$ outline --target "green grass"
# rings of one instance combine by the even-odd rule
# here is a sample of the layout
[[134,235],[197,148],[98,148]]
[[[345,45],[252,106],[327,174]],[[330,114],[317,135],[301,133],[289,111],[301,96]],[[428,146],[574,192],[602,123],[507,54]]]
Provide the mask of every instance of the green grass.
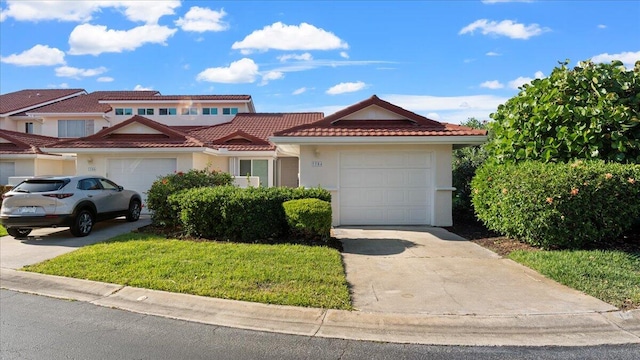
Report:
[[636,307],[640,306],[640,253],[628,253],[620,251],[587,250],[577,251],[528,251],[518,250],[509,254],[509,258],[525,265],[558,282],[581,291],[611,304],[619,308]]
[[8,234],[5,227],[1,225],[0,226],[0,236],[3,236],[8,235]]
[[283,244],[275,245],[199,242],[167,239],[155,235],[135,233],[117,237],[107,242],[84,247],[75,251],[35,265],[27,266],[22,270],[160,290],[229,299],[275,304],[338,309],[351,309],[351,301],[340,253],[332,248]]

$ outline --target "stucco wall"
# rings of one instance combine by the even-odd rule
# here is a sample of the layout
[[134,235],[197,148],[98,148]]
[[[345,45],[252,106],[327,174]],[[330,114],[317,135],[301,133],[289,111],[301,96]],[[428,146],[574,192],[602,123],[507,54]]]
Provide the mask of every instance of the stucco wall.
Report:
[[[108,159],[137,158],[177,158],[177,171],[182,171],[184,172],[192,169],[193,161],[193,155],[190,153],[173,153],[167,152],[151,153],[139,153],[132,152],[128,153],[93,154],[78,154],[77,161],[77,175],[98,175],[108,177],[107,171]],[[165,174],[157,174],[161,176]]]
[[431,181],[432,185],[429,196],[431,200],[430,218],[427,222],[434,226],[452,226],[451,201],[451,194],[452,178],[451,167],[452,145],[344,145],[326,145],[322,146],[300,145],[300,185],[306,187],[315,187],[320,186],[329,190],[332,194],[333,226],[340,225],[340,185],[339,181],[340,165],[340,152],[345,151],[421,151],[430,152],[432,157]]
[[208,168],[212,170],[227,172],[229,171],[229,164],[228,157],[215,156],[198,153],[193,155],[193,169],[204,169]]
[[39,159],[35,159],[35,173],[38,175],[75,175],[75,160],[65,160]]

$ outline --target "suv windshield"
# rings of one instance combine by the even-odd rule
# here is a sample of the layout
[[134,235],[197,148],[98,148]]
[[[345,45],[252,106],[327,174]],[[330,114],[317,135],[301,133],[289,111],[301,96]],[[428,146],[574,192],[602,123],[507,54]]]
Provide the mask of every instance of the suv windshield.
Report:
[[55,191],[59,190],[66,185],[70,181],[66,180],[37,180],[27,180],[21,183],[11,190],[17,192],[26,192],[30,193],[45,192]]

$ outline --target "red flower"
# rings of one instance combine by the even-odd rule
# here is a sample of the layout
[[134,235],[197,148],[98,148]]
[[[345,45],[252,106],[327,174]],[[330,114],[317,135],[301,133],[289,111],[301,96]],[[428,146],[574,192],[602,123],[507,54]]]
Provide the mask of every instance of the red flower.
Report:
[[571,193],[572,196],[576,196],[579,192],[580,191],[576,188],[572,188]]

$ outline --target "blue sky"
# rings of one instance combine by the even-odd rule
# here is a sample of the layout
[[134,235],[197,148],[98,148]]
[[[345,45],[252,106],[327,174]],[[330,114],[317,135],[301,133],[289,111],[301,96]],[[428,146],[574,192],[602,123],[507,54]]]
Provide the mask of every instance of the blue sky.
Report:
[[500,104],[518,93],[517,87],[533,78],[547,76],[559,62],[569,58],[572,64],[589,58],[602,63],[620,58],[629,69],[640,56],[640,1],[512,1],[508,0],[428,1],[238,1],[23,1],[0,0],[0,92],[5,93],[27,88],[83,88],[87,91],[153,89],[165,94],[250,94],[259,112],[323,111],[328,114],[376,94],[383,99],[440,121],[458,123],[472,116],[485,120]]

